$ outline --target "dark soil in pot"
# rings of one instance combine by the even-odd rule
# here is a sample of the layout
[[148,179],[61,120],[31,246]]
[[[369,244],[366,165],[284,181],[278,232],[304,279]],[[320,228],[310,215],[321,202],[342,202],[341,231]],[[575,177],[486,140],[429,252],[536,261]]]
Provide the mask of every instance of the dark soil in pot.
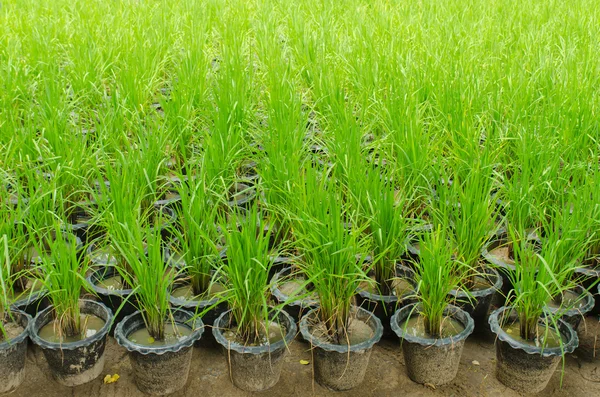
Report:
[[[171,290],[169,300],[172,307],[191,312],[195,314],[202,314],[201,319],[205,326],[211,328],[218,317],[227,310],[227,304],[224,302],[219,303],[220,298],[216,295],[224,291],[225,287],[218,283],[212,284],[209,291],[203,295],[195,295],[189,278],[184,278],[176,281]],[[196,343],[197,346],[214,344],[214,339],[211,332],[207,332],[204,337],[199,339]]]
[[183,388],[188,380],[194,342],[201,338],[204,328],[202,321],[194,318],[194,314],[183,310],[176,310],[172,312],[175,323],[167,323],[164,340],[156,340],[149,335],[140,312],[136,312],[123,319],[117,326],[115,330],[115,338],[118,344],[128,349],[135,382],[139,390],[147,394],[158,395],[165,395],[173,393]]
[[135,303],[135,298],[132,294],[133,290],[127,285],[119,274],[116,268],[112,266],[100,266],[87,277],[87,281],[95,293],[99,298],[103,304],[107,306],[115,315],[115,319],[114,323],[111,327],[111,336],[118,322],[136,311]]
[[283,310],[277,313],[271,313],[269,325],[265,327],[265,334],[261,344],[249,345],[237,339],[235,331],[235,325],[231,311],[224,312],[215,322],[212,332],[217,342],[224,347],[230,370],[230,376],[234,385],[242,390],[254,392],[267,390],[274,386],[279,380],[288,346],[296,335],[297,329],[296,323],[290,315]]
[[440,337],[434,337],[428,334],[425,330],[423,319],[419,313],[419,304],[414,304],[400,309],[392,316],[391,323],[392,328],[401,341],[403,354],[409,378],[418,383],[439,386],[449,383],[456,377],[465,341],[474,330],[474,322],[467,312],[455,306],[450,305],[444,310],[445,319]]
[[349,390],[361,384],[364,379],[369,362],[373,346],[381,339],[383,332],[383,327],[379,319],[372,313],[362,308],[353,307],[350,322],[348,328],[348,343],[341,344],[330,341],[324,331],[325,326],[318,317],[318,309],[313,309],[304,316],[300,323],[300,328],[303,338],[310,343],[313,348],[313,371],[316,382],[328,389],[338,391]]
[[[280,304],[284,304],[285,311],[293,317],[297,323],[304,313],[317,307],[318,305],[318,297],[315,293],[310,291],[310,285],[307,285],[306,280],[301,273],[295,272],[293,267],[287,267],[275,274],[271,282],[271,294]],[[293,296],[301,296],[301,299],[294,299]]]
[[502,290],[503,280],[498,271],[492,268],[484,267],[475,278],[468,293],[463,290],[454,290],[449,294],[455,298],[454,304],[464,310],[471,316],[474,321],[476,333],[482,333],[489,330],[488,316],[492,303],[495,299],[496,295]]
[[553,313],[561,312],[562,314],[561,318],[573,327],[573,329],[577,331],[580,323],[587,313],[591,311],[595,303],[594,298],[590,292],[581,286],[576,286],[574,289],[565,291],[561,298],[557,300],[553,300],[548,303],[547,310]]
[[[577,334],[571,326],[560,319],[558,325],[562,342],[554,332],[550,331],[546,340],[527,341],[520,337],[518,318],[517,313],[509,307],[503,307],[494,311],[490,316],[489,321],[491,329],[497,336],[496,349],[496,376],[499,381],[509,388],[522,393],[537,393],[544,390],[561,361],[564,354],[572,353],[578,345],[578,339]],[[543,338],[545,334],[545,325],[540,322],[539,338]]]
[[27,313],[17,310],[13,310],[10,316],[6,313],[3,319],[1,319],[6,333],[0,341],[0,374],[2,374],[2,382],[0,382],[0,394],[9,393],[15,390],[22,383],[25,378],[25,365],[27,353],[27,347],[29,331],[29,325],[31,318]]
[[101,303],[82,299],[80,305],[83,327],[82,334],[70,337],[62,337],[56,334],[53,307],[49,307],[38,314],[31,324],[30,329],[30,335],[32,342],[40,347],[48,363],[51,374],[56,381],[65,386],[75,386],[87,383],[97,378],[103,371],[105,358],[104,351],[107,337],[113,317],[111,311]]
[[390,282],[393,292],[389,295],[382,295],[379,291],[375,281],[373,271],[369,274],[373,279],[372,283],[366,282],[362,282],[357,292],[357,305],[375,314],[380,320],[384,328],[383,337],[390,337],[394,335],[390,325],[390,319],[394,312],[398,309],[414,302],[415,293],[414,276],[414,271],[408,267],[397,262],[395,278]]

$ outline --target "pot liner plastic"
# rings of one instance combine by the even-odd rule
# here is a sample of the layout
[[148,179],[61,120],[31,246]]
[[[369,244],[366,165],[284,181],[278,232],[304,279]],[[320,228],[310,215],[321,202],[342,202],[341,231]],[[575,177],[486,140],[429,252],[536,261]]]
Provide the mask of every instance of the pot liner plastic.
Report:
[[297,332],[297,327],[295,321],[288,313],[283,310],[276,313],[271,313],[270,316],[271,319],[277,314],[278,319],[282,325],[286,328],[287,333],[283,339],[272,344],[268,344],[259,346],[245,346],[238,343],[227,340],[223,334],[223,332],[230,325],[230,321],[232,314],[232,310],[228,310],[220,315],[215,321],[212,331],[214,337],[217,342],[228,350],[232,350],[238,353],[255,354],[260,354],[281,349],[289,345],[294,338]]
[[[155,355],[162,355],[168,353],[176,353],[183,349],[192,347],[195,342],[200,339],[204,331],[204,323],[192,313],[184,310],[172,310],[172,316],[176,323],[189,327],[193,330],[191,334],[185,337],[184,339],[170,345],[153,347],[140,345],[133,342],[128,339],[128,335],[146,326],[140,311],[134,313],[125,317],[117,326],[115,330],[114,336],[118,344],[130,352],[134,352],[144,355],[154,354]],[[188,321],[193,320],[191,324]]]
[[374,330],[374,335],[369,339],[356,345],[340,345],[324,342],[314,337],[310,331],[309,322],[310,321],[317,316],[318,308],[310,311],[301,319],[300,328],[303,338],[313,346],[318,347],[323,350],[347,354],[349,352],[357,352],[370,349],[378,342],[379,342],[383,334],[383,327],[380,320],[370,312],[360,307],[353,306],[352,309],[357,318],[367,322],[370,327]]
[[513,310],[513,308],[504,306],[491,313],[488,321],[492,332],[496,334],[498,339],[507,343],[514,349],[522,350],[529,354],[541,355],[545,357],[560,356],[571,353],[577,348],[579,340],[577,334],[570,325],[562,320],[557,320],[560,328],[561,336],[566,337],[567,341],[562,347],[545,348],[533,346],[532,345],[523,343],[514,339],[503,330],[500,323],[500,318],[503,313],[508,310],[511,310],[511,316],[516,314]]
[[113,315],[110,309],[100,302],[84,299],[80,299],[80,310],[82,314],[92,314],[100,318],[105,321],[104,326],[97,332],[93,335],[77,342],[59,343],[50,342],[43,339],[39,336],[39,330],[45,325],[54,319],[52,314],[53,306],[48,307],[42,311],[30,322],[29,331],[29,335],[32,341],[37,345],[45,349],[62,350],[73,350],[90,345],[106,337],[112,323]]
[[431,339],[433,338],[426,338],[410,335],[405,333],[403,325],[406,319],[413,314],[418,314],[419,304],[413,304],[404,307],[396,311],[390,320],[392,329],[400,339],[406,340],[408,342],[418,344],[424,346],[445,346],[454,344],[467,338],[474,331],[474,321],[468,313],[458,307],[449,304],[444,311],[444,315],[451,317],[460,322],[465,328],[459,334],[445,338]]

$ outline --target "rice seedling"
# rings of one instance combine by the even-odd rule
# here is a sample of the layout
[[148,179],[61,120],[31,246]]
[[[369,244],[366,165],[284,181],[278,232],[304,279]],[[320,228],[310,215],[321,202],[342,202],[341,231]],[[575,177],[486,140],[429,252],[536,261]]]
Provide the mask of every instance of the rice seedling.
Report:
[[420,253],[419,260],[414,262],[417,297],[420,304],[419,314],[423,317],[425,333],[435,338],[442,338],[445,333],[443,332],[446,316],[445,312],[452,299],[450,292],[458,287],[463,280],[464,270],[468,265],[457,260],[454,256],[447,229],[441,224],[437,224],[433,232],[424,234],[420,240]]
[[52,304],[56,327],[55,332],[60,340],[70,337],[85,336],[85,330],[86,324],[82,322],[79,302],[83,293],[90,289],[84,278],[89,267],[85,262],[80,264],[75,236],[63,232],[59,224],[55,223],[53,230],[54,238],[47,240],[47,250],[39,242],[44,240],[44,236],[39,236],[36,240],[36,247],[41,254],[41,271],[37,274],[42,285],[46,289],[46,293]]
[[133,287],[132,293],[135,297],[135,305],[141,314],[148,333],[153,340],[160,341],[164,340],[166,324],[174,321],[171,316],[171,310],[169,304],[169,290],[180,271],[169,267],[165,260],[160,229],[156,227],[152,227],[152,223],[141,226],[148,220],[140,219],[135,214],[131,214],[124,221],[111,225],[108,232],[111,237],[112,243],[127,265],[126,268],[116,265],[125,285]]
[[216,268],[220,250],[218,245],[219,241],[219,235],[217,227],[218,217],[218,207],[214,201],[218,198],[207,189],[206,182],[199,178],[189,178],[177,188],[181,198],[181,208],[178,213],[181,225],[181,229],[174,228],[174,235],[176,239],[171,246],[175,254],[179,255],[185,264],[185,270],[190,278],[194,296],[202,296],[208,292],[213,279],[213,272]]
[[229,224],[220,222],[227,248],[227,258],[219,261],[219,273],[227,286],[223,298],[228,304],[232,312],[232,320],[236,328],[235,332],[237,340],[244,345],[255,345],[268,344],[271,331],[271,316],[277,311],[277,307],[272,307],[268,299],[270,288],[269,271],[273,264],[273,258],[269,245],[271,230],[257,234],[257,228],[262,231],[264,225],[255,206],[253,206],[244,217],[235,211]]
[[363,232],[364,228],[359,225],[356,213],[341,200],[341,193],[335,186],[315,181],[315,169],[308,168],[305,188],[309,197],[304,196],[300,200],[304,206],[299,208],[296,230],[298,237],[298,244],[302,254],[301,269],[313,286],[313,290],[318,296],[319,305],[318,318],[325,326],[324,330],[326,338],[330,338],[335,344],[346,344],[348,339],[348,329],[352,314],[351,310],[353,298],[360,283],[368,280],[366,270],[363,265],[367,249]]

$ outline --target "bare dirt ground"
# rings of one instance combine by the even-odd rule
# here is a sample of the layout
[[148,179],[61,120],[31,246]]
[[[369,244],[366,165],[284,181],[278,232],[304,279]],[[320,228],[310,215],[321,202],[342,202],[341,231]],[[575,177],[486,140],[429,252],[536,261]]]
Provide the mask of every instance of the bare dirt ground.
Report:
[[[471,336],[466,343],[458,375],[451,384],[434,389],[414,383],[407,377],[399,341],[383,340],[374,349],[364,383],[359,388],[343,393],[333,393],[312,382],[311,365],[301,365],[300,360],[312,361],[309,346],[298,339],[291,345],[280,381],[273,389],[260,394],[266,396],[331,396],[335,395],[356,396],[395,396],[399,395],[416,396],[514,396],[518,394],[499,383],[494,377],[495,353],[493,339],[479,336]],[[57,385],[47,373],[45,361],[38,355],[30,354],[27,363],[27,379],[13,395],[19,397],[45,396],[50,397],[76,396],[129,397],[144,396],[135,386],[126,351],[109,338],[104,374],[120,374],[120,379],[114,384],[104,384],[101,377],[88,384],[71,389]],[[254,394],[244,392],[234,387],[230,382],[225,355],[217,348],[195,348],[189,380],[185,388],[173,396],[248,396]],[[584,351],[578,351],[566,359],[562,388],[560,384],[560,366],[545,391],[540,394],[546,396],[600,396],[600,358],[585,359]],[[586,332],[582,332],[582,344],[589,347],[594,346],[595,338],[600,337],[600,327],[597,316],[586,321]]]

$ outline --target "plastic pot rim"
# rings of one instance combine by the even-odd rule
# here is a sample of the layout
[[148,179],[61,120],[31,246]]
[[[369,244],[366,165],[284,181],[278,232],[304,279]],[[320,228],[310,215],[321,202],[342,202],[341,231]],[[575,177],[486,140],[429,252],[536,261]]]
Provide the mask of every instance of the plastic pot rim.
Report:
[[221,328],[220,325],[223,321],[231,317],[232,311],[231,309],[222,313],[214,322],[212,330],[213,335],[216,341],[225,348],[242,354],[255,354],[255,355],[272,352],[285,348],[292,342],[297,332],[297,328],[296,323],[292,317],[284,310],[272,311],[269,316],[276,315],[284,318],[287,323],[286,326],[286,334],[284,338],[276,342],[258,346],[247,346],[234,342],[228,340],[224,337],[223,332],[226,328]]
[[[39,336],[39,330],[54,318],[52,317],[38,328],[36,326],[38,318],[49,314],[54,308],[52,305],[38,313],[34,319],[30,322],[29,331],[29,336],[33,343],[45,349],[58,350],[73,350],[93,344],[106,337],[110,329],[112,323],[113,317],[112,311],[102,303],[100,302],[87,299],[80,299],[79,302],[87,304],[96,305],[106,312],[106,316],[105,323],[101,329],[93,335],[76,342],[71,342],[59,343],[46,341]],[[83,310],[81,313],[86,314]]]
[[[126,337],[133,331],[145,328],[145,324],[141,312],[137,311],[123,318],[117,325],[114,332],[114,337],[118,344],[123,347],[128,351],[145,355],[163,355],[167,353],[177,353],[183,349],[192,347],[197,340],[201,338],[205,327],[203,322],[191,312],[181,309],[174,309],[172,313],[176,323],[186,326],[192,329],[192,333],[181,340],[169,345],[153,347],[140,345],[131,341]],[[136,325],[135,329],[126,335],[123,330],[126,324],[131,321]],[[193,320],[191,326],[184,321],[179,321],[174,317],[178,315],[188,317],[188,320]]]
[[289,306],[298,306],[302,308],[314,308],[320,305],[318,300],[306,299],[302,300],[302,299],[290,301],[288,303],[289,296],[283,293],[279,288],[278,283],[279,279],[283,279],[288,273],[292,274],[292,267],[288,266],[279,271],[275,273],[271,280],[271,294],[276,298],[279,303],[284,303]]
[[24,341],[29,335],[29,329],[32,322],[32,317],[28,314],[21,310],[15,309],[11,311],[12,315],[17,314],[26,320],[26,325],[22,325],[22,321],[15,321],[19,325],[24,328],[22,332],[17,336],[9,340],[3,340],[0,344],[0,351],[8,349]]
[[416,310],[420,304],[416,303],[398,309],[392,316],[390,322],[392,329],[400,339],[410,343],[415,343],[424,346],[435,346],[439,347],[444,346],[451,345],[464,340],[474,331],[474,321],[470,315],[464,310],[454,305],[448,304],[444,311],[446,316],[450,316],[461,323],[465,327],[462,331],[456,335],[444,338],[427,338],[410,335],[404,332],[404,328],[398,323],[408,318],[413,313],[419,313]]
[[320,348],[326,351],[346,354],[350,352],[355,352],[364,351],[372,348],[375,344],[379,342],[383,334],[383,326],[380,320],[371,312],[361,307],[356,306],[352,306],[352,310],[367,317],[366,322],[374,332],[371,338],[358,344],[350,345],[339,345],[319,340],[313,336],[309,329],[309,320],[317,315],[318,308],[310,310],[307,314],[303,316],[300,322],[300,330],[303,338],[313,346]]
[[[395,303],[401,300],[407,299],[416,295],[416,290],[414,289],[400,296],[394,295],[381,295],[376,293],[372,293],[359,287],[356,292],[363,298],[374,302],[389,303]],[[414,278],[414,271],[409,267],[404,265],[400,262],[397,262],[395,271],[396,277],[400,270],[406,272],[411,272]],[[415,287],[413,280],[407,280]]]
[[498,271],[492,267],[487,266],[482,270],[489,275],[490,274],[497,279],[495,281],[490,287],[484,289],[473,291],[469,291],[469,294],[463,290],[457,290],[455,289],[451,290],[449,294],[458,298],[463,298],[468,299],[469,297],[478,298],[490,295],[498,291],[501,291],[503,284],[503,279]]
[[[513,310],[513,307],[508,306],[504,306],[497,309],[491,313],[488,320],[491,330],[500,340],[509,344],[514,350],[521,350],[528,354],[535,355],[540,355],[544,357],[562,356],[565,354],[571,353],[577,348],[579,340],[576,331],[567,323],[561,319],[557,320],[559,327],[563,327],[568,340],[564,343],[562,347],[547,347],[543,348],[523,343],[514,339],[502,329],[499,318],[502,313],[508,310]],[[554,329],[553,325],[548,325]],[[561,329],[561,336],[563,333]]]

